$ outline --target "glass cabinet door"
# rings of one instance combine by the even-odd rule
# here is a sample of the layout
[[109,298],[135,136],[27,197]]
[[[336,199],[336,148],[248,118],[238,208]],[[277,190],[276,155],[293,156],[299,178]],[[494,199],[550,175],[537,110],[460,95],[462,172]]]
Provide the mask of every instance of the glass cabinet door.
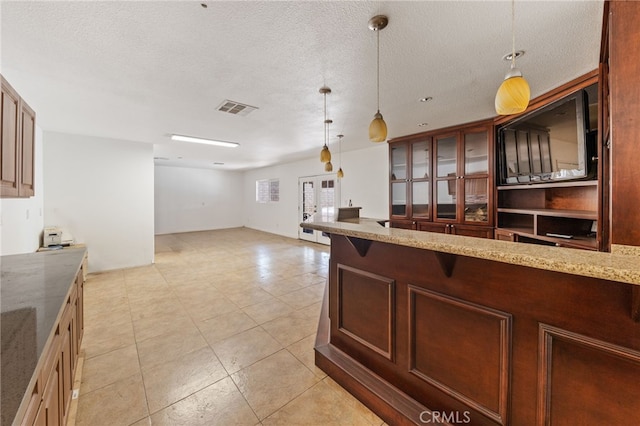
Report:
[[465,222],[474,222],[480,224],[486,224],[489,222],[488,201],[488,178],[465,178],[464,186],[465,192],[464,218]]
[[412,217],[423,219],[429,218],[430,192],[429,167],[430,163],[430,141],[421,141],[412,143],[411,156],[412,169],[411,180],[411,193],[412,207],[411,211]]
[[488,139],[488,134],[485,130],[477,132],[465,133],[464,138],[464,221],[480,224],[489,224],[489,219],[488,203],[489,197],[489,159],[488,152],[489,148]]
[[407,201],[408,189],[408,146],[405,144],[399,144],[390,146],[390,175],[391,185],[390,189],[391,205],[391,216],[399,216],[405,218],[408,214],[407,209],[408,205]]
[[456,220],[457,216],[456,210],[457,206],[457,135],[445,137],[436,139],[436,176],[437,180],[435,189],[436,219],[452,220]]
[[407,212],[407,182],[393,182],[391,185],[391,202],[392,206],[391,215],[396,216],[406,216]]
[[488,135],[484,130],[483,132],[473,133],[468,133],[464,135],[464,145],[465,167],[464,175],[466,176],[476,174],[487,175],[489,170],[488,155]]
[[436,186],[436,209],[437,213],[436,215],[437,219],[456,220],[457,216],[456,207],[457,209],[457,181],[454,177],[453,179],[439,180]]
[[447,138],[437,139],[436,146],[437,159],[436,164],[438,178],[456,176],[457,166],[457,137],[455,136],[445,137]]
[[429,144],[428,140],[423,142],[419,142],[412,144],[412,173],[411,177],[414,179],[428,179],[430,154],[429,151]]
[[408,154],[406,145],[400,145],[396,146],[391,146],[391,180],[407,180],[407,170]]

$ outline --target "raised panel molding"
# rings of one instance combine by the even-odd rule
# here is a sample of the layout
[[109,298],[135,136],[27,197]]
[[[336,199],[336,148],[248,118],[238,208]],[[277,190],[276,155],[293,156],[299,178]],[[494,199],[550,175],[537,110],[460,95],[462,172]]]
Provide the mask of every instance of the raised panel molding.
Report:
[[337,325],[338,331],[391,361],[394,361],[394,354],[395,330],[394,326],[395,310],[395,281],[389,278],[347,266],[338,264],[337,295]]
[[640,376],[640,352],[575,333],[545,324],[539,324],[539,333],[537,425],[568,424],[637,424],[640,408],[640,400],[637,394],[637,383]]
[[511,338],[512,318],[511,314],[431,291],[410,284],[408,288],[409,296],[409,372],[453,398],[500,424],[508,424],[511,362]]

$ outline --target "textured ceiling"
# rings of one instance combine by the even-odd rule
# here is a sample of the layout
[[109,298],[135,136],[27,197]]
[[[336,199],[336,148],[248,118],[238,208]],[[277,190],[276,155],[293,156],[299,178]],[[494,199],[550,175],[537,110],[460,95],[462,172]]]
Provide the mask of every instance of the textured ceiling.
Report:
[[[376,35],[366,27],[370,17],[385,13],[391,22],[380,34],[380,101],[390,138],[492,117],[495,92],[510,64],[501,59],[511,48],[511,2],[463,1],[206,1],[207,9],[198,1],[147,1],[1,2],[1,72],[37,112],[38,124],[45,130],[153,143],[155,156],[170,158],[162,164],[242,170],[318,155],[323,142],[323,99],[317,90],[325,84],[334,92],[327,97],[332,148],[337,150],[335,134],[344,133],[342,151],[368,147],[368,126],[376,109]],[[533,98],[598,66],[603,1],[568,1],[516,1],[516,49],[527,51],[517,64],[530,83]],[[239,142],[241,147],[232,149],[171,142],[167,135],[175,133]],[[217,112],[216,108],[225,98],[260,108],[244,117]],[[434,97],[431,102],[419,103],[424,96]]]

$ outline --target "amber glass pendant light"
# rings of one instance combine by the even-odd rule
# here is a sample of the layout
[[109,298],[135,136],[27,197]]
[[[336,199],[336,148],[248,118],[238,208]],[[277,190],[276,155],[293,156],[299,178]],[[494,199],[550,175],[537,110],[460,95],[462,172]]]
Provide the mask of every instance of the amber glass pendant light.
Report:
[[323,86],[319,91],[324,97],[324,145],[321,151],[320,156],[320,162],[325,163],[330,162],[331,158],[331,154],[327,145],[327,135],[328,129],[327,118],[326,95],[331,93],[331,89],[325,86]]
[[[330,137],[329,132],[329,127],[331,123],[332,125],[332,120],[328,118],[325,122],[326,132],[326,136],[325,147],[327,147],[327,144]],[[324,170],[327,172],[331,172],[333,170],[333,166],[331,162],[331,158],[329,155],[329,159],[326,163],[325,161],[325,166]]]
[[341,167],[341,141],[344,136],[345,135],[340,134],[338,135],[337,135],[339,142],[339,158],[338,156],[339,162],[339,169],[337,173],[337,177],[338,179],[342,179],[344,177],[344,173]]
[[369,139],[373,142],[384,142],[387,137],[387,126],[380,111],[380,44],[379,37],[380,31],[386,27],[388,23],[388,18],[383,15],[378,15],[370,19],[368,25],[372,31],[376,32],[377,38],[377,111],[369,127]]
[[496,113],[500,115],[507,115],[516,114],[525,111],[529,103],[530,97],[530,87],[520,71],[515,65],[516,56],[515,45],[515,0],[512,0],[512,42],[511,67],[504,80],[498,90],[495,99],[495,105]]

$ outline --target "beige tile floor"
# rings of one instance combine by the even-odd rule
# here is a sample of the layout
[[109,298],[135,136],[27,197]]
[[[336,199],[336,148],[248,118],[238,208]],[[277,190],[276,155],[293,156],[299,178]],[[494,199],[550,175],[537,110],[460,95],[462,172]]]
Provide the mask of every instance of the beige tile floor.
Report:
[[243,228],[157,236],[155,265],[88,275],[85,291],[85,332],[82,347],[86,355],[82,376],[76,425],[110,425],[382,425],[383,421],[350,395],[314,365],[313,348],[329,258],[328,247]]

